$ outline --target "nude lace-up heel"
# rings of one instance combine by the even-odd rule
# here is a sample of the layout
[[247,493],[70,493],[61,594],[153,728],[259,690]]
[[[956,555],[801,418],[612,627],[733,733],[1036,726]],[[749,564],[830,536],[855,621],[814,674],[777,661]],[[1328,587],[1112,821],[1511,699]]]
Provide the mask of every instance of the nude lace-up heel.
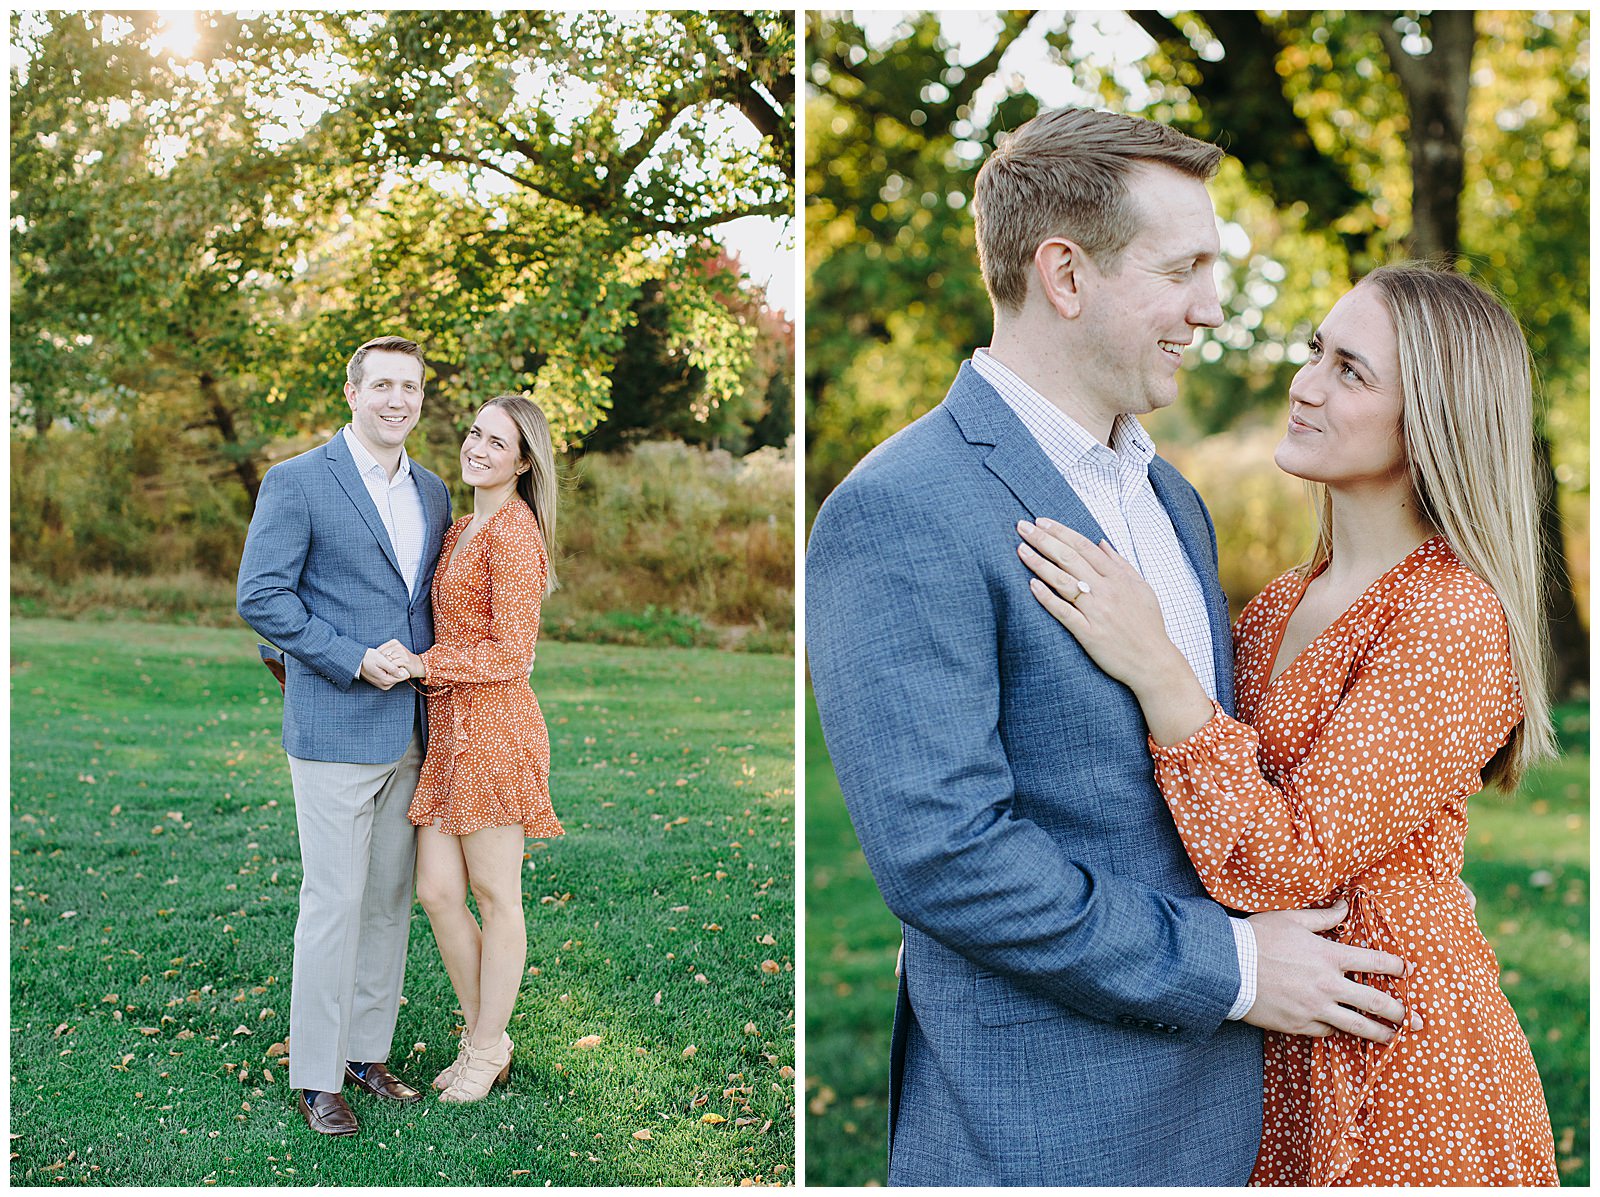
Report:
[[500,1043],[490,1048],[479,1049],[466,1042],[455,1078],[441,1094],[440,1101],[455,1103],[470,1102],[483,1099],[494,1085],[505,1084],[509,1078],[513,1046],[509,1036],[503,1034]]

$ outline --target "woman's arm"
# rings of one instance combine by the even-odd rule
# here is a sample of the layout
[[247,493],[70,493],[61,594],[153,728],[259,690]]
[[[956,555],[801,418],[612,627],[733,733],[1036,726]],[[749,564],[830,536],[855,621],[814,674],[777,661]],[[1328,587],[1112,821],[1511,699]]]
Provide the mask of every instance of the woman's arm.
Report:
[[[1443,801],[1477,791],[1482,767],[1521,717],[1502,610],[1486,588],[1464,587],[1447,594],[1428,594],[1394,617],[1372,643],[1347,681],[1341,700],[1281,789],[1262,776],[1255,730],[1214,708],[1193,734],[1175,743],[1151,734],[1156,776],[1192,860],[1212,897],[1239,910],[1290,909],[1323,902],[1351,878],[1379,860],[1436,815]],[[1094,560],[1081,553],[1057,567],[1048,605],[1075,635],[1095,637],[1097,625],[1127,623],[1130,600],[1111,567],[1100,573]],[[1078,569],[1088,577],[1091,592],[1072,607],[1057,592]],[[1157,676],[1158,664],[1136,662],[1132,671]],[[1119,669],[1139,654],[1117,656]]]
[[1444,805],[1481,789],[1481,770],[1522,716],[1510,663],[1503,613],[1491,595],[1481,594],[1458,600],[1428,596],[1395,616],[1378,635],[1346,682],[1342,699],[1280,789],[1262,777],[1255,730],[1218,712],[1200,732],[1181,744],[1165,747],[1152,743],[1158,783],[1208,891],[1225,903],[1250,910],[1287,908],[1322,901],[1437,817]]
[[547,569],[545,550],[537,526],[530,518],[517,522],[504,522],[482,534],[492,536],[485,546],[489,575],[489,624],[482,638],[462,646],[437,643],[419,656],[428,683],[474,683],[514,681],[528,676],[540,623],[541,603],[545,592]]

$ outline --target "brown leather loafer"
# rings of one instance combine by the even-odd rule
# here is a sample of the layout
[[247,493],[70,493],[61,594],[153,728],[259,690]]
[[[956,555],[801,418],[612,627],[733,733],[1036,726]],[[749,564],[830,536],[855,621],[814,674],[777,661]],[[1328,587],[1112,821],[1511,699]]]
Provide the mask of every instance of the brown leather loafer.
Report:
[[346,1062],[346,1079],[363,1090],[378,1097],[403,1102],[415,1102],[422,1099],[422,1093],[400,1079],[381,1062],[362,1064]]
[[353,1135],[360,1129],[357,1120],[341,1093],[302,1090],[296,1104],[310,1129],[319,1134],[336,1136]]

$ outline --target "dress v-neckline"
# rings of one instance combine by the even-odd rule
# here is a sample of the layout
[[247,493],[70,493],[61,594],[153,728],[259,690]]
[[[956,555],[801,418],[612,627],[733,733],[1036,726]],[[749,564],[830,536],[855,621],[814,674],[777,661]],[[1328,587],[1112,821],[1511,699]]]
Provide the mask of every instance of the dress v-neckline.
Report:
[[1268,666],[1268,677],[1262,692],[1264,696],[1316,646],[1354,611],[1363,606],[1368,598],[1376,589],[1435,541],[1444,541],[1442,535],[1435,535],[1424,541],[1372,581],[1353,602],[1340,612],[1322,629],[1297,651],[1293,658],[1283,664],[1282,669],[1277,667],[1289,621],[1300,604],[1311,582],[1327,569],[1329,562],[1325,561],[1316,570],[1302,578],[1298,591],[1292,596],[1287,610],[1279,623]]
[[[440,572],[442,576],[448,575],[453,565],[457,550],[461,547],[461,534],[477,519],[476,512],[461,524],[451,545],[449,554],[445,561],[444,568]],[[473,540],[478,539],[475,533]]]

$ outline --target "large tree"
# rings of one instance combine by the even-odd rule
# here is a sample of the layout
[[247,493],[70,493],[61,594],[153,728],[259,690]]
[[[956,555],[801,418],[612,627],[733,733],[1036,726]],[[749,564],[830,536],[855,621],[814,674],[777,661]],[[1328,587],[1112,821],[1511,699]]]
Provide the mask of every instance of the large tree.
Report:
[[729,285],[706,270],[706,231],[743,216],[785,214],[792,204],[793,35],[786,13],[199,13],[200,43],[188,62],[159,50],[155,14],[28,14],[13,18],[12,187],[14,421],[37,430],[168,386],[214,431],[246,492],[254,493],[264,441],[337,412],[341,361],[375,329],[416,333],[435,357],[441,402],[429,406],[440,435],[474,400],[499,390],[530,390],[547,405],[559,433],[580,435],[604,415],[616,353],[641,287],[670,279],[672,348],[703,370],[712,404],[741,393],[755,331],[735,310],[707,299]]
[[[1553,404],[1572,401],[1566,384],[1576,375],[1586,379],[1587,336],[1574,327],[1573,312],[1587,308],[1587,138],[1587,64],[1580,53],[1562,57],[1588,25],[1576,14],[1539,14],[1491,15],[1456,10],[1420,15],[1385,13],[1260,15],[1229,10],[1199,10],[1200,36],[1189,19],[1142,12],[1130,13],[1160,46],[1153,71],[1178,68],[1192,104],[1172,103],[1162,115],[1180,128],[1229,146],[1250,179],[1282,206],[1306,202],[1323,225],[1345,229],[1352,273],[1399,254],[1459,264],[1504,292],[1526,326],[1542,372],[1560,392],[1540,408],[1536,457],[1545,504],[1546,606],[1556,658],[1555,686],[1562,693],[1588,682],[1588,640],[1572,589],[1549,425]],[[1563,230],[1564,243],[1539,242],[1536,228],[1512,229],[1462,219],[1472,196],[1499,193],[1502,213],[1543,209],[1528,224],[1546,223]],[[1380,184],[1364,194],[1349,181],[1359,168],[1368,179],[1384,175],[1387,170],[1406,192],[1409,228],[1376,219],[1386,199]],[[1481,22],[1501,52],[1476,83],[1485,100],[1475,145],[1469,123]],[[1538,57],[1546,102],[1527,113],[1526,78],[1506,87],[1505,75]],[[1399,136],[1373,154],[1345,131],[1355,119],[1385,124]],[[1524,197],[1507,183],[1532,174],[1546,194]],[[1540,302],[1537,291],[1555,285],[1565,293],[1563,303]],[[1540,169],[1504,169],[1519,157],[1540,162]],[[1314,80],[1321,103],[1306,102],[1302,89]],[[1405,146],[1404,171],[1395,168],[1399,145]],[[1508,236],[1523,253],[1507,253]]]

